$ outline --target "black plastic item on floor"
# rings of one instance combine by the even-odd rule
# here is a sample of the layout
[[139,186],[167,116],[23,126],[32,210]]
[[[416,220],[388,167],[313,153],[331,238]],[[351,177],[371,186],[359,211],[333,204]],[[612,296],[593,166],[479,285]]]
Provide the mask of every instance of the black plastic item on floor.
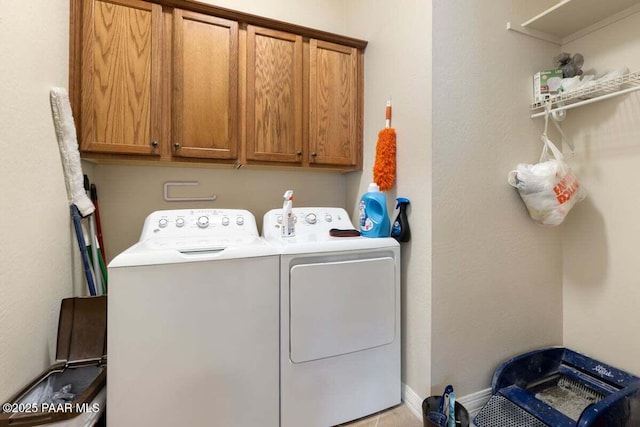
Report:
[[89,412],[88,417],[98,418],[105,408],[103,390],[106,386],[106,354],[107,296],[68,298],[62,300],[58,328],[56,355],[56,362],[5,403],[0,414],[0,427],[16,426],[27,427],[52,424],[61,425],[79,425],[74,418]]
[[[432,396],[425,399],[422,404],[423,418],[424,427],[438,427],[438,425],[428,420],[428,413],[434,411],[438,411],[439,403],[443,396]],[[469,427],[469,415],[465,407],[456,401],[455,404],[455,411],[456,427]]]

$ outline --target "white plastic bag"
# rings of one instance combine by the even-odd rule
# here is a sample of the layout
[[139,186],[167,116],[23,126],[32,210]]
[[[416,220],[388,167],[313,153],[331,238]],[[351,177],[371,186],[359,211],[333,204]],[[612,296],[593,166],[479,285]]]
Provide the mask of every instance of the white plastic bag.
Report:
[[[508,183],[517,189],[533,220],[543,225],[557,226],[561,224],[574,205],[585,198],[586,192],[580,184],[568,165],[564,160],[564,156],[556,146],[543,133],[542,138],[545,145],[538,164],[518,164],[516,169],[508,173]],[[548,155],[550,150],[553,156]]]

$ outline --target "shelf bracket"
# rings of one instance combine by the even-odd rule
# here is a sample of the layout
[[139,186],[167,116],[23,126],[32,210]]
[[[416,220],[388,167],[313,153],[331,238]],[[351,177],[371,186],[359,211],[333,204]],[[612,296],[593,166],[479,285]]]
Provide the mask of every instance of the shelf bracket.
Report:
[[[552,104],[551,100],[543,105],[545,110],[543,114],[545,115],[544,134],[546,136],[548,129],[549,116],[551,116],[551,121],[559,133],[561,137],[563,142],[567,144],[571,150],[571,154],[575,156],[575,147],[571,141],[567,138],[563,131],[558,122],[564,119],[564,116],[560,117],[552,113],[551,108]],[[556,111],[560,111],[557,108]],[[564,110],[561,111],[564,112]]]

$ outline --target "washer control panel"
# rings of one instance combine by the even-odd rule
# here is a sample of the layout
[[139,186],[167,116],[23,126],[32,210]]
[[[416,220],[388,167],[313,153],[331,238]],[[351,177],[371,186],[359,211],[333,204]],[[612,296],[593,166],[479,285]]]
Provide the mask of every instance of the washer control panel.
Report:
[[[301,237],[308,236],[312,236],[319,240],[332,238],[329,235],[329,230],[333,228],[344,229],[355,229],[346,211],[342,208],[326,207],[295,207],[292,209],[295,219],[295,236]],[[281,238],[282,216],[282,209],[273,209],[265,214],[263,222],[263,234],[266,239],[277,239]]]
[[248,210],[230,209],[185,209],[183,210],[169,210],[155,211],[146,217],[141,235],[140,241],[159,238],[220,237],[224,236],[247,237],[254,237],[259,236],[254,216]]

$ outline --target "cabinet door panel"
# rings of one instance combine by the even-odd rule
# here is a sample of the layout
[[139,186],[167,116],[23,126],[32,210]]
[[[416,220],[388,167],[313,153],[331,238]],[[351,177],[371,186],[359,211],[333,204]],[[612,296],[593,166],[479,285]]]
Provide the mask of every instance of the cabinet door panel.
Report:
[[93,0],[85,3],[83,22],[83,73],[82,80],[81,147],[83,151],[135,154],[160,154],[156,144],[151,143],[160,139],[160,46],[162,26],[161,6],[136,0]]
[[358,61],[357,49],[312,39],[310,43],[309,132],[309,164],[356,166],[357,162],[357,143],[358,83],[357,79]]
[[302,163],[302,105],[303,99],[302,80],[303,66],[302,68],[303,44],[302,37],[293,34],[251,26],[247,30],[247,158],[253,160],[273,161]]
[[238,23],[205,15],[174,9],[174,39],[173,144],[173,156],[203,158],[233,159],[237,158],[238,93]]

